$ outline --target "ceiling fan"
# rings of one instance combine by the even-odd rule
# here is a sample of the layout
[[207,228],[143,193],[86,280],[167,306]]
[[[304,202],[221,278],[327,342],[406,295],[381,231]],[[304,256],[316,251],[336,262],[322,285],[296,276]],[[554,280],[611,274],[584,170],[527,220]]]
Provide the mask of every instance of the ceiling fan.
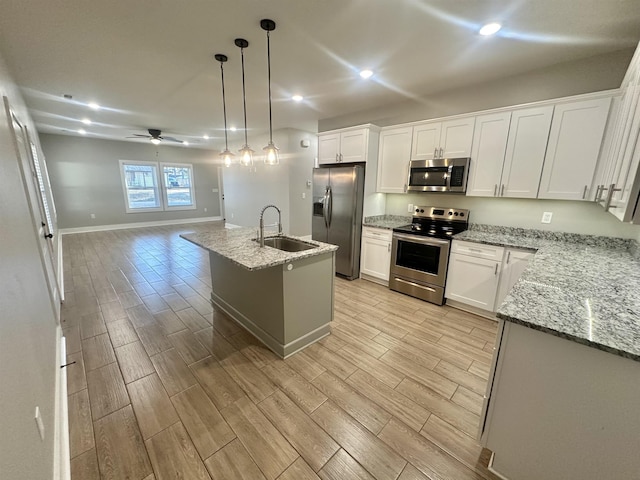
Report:
[[132,134],[134,135],[126,138],[149,138],[151,142],[157,145],[162,141],[166,141],[178,143],[182,144],[185,142],[174,137],[164,136],[161,135],[161,130],[157,129],[148,129],[148,135],[140,134]]

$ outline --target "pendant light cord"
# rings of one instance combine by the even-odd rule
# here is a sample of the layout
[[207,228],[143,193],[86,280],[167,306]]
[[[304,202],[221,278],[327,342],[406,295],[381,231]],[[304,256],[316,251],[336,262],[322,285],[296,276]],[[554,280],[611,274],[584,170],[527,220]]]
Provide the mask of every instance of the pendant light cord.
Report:
[[247,129],[247,121],[246,102],[245,79],[244,53],[244,48],[241,48],[241,57],[242,75],[243,97],[244,124],[245,142],[245,147],[248,146]]
[[273,144],[272,135],[272,107],[271,84],[271,77],[270,54],[270,31],[267,31],[267,46],[268,68],[268,81],[269,103],[269,112],[270,134],[270,143]]
[[223,62],[220,62],[221,74],[222,87],[223,105],[224,126],[225,136],[225,150],[228,150],[227,126],[226,107],[225,91],[224,80],[224,75]]

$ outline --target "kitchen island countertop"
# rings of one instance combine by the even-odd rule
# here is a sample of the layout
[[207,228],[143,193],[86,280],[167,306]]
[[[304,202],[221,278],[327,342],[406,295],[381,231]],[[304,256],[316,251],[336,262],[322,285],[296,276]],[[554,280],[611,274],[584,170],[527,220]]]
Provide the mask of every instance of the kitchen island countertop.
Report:
[[[288,235],[286,237],[297,239],[316,246],[316,248],[297,252],[288,252],[269,247],[260,247],[258,242],[254,240],[256,236],[256,230],[251,228],[221,228],[208,231],[179,235],[183,238],[209,251],[225,257],[234,263],[251,271],[268,268],[274,266],[284,264],[288,262],[336,251],[338,247],[330,244]],[[264,238],[269,238],[271,235]]]
[[499,318],[571,340],[640,362],[640,262],[633,252],[638,248],[635,241],[623,239],[478,225],[472,225],[471,229],[456,235],[454,239],[499,246],[537,250],[535,255],[518,281],[497,310]]

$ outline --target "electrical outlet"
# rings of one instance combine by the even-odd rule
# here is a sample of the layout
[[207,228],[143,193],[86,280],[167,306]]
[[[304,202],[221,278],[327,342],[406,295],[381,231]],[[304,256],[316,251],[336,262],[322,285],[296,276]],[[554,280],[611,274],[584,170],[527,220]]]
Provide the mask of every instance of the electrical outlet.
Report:
[[90,216],[91,219],[95,219],[96,217],[97,216],[93,213],[91,213]]
[[206,213],[208,211],[207,207],[204,207],[204,212]]
[[234,217],[234,213],[231,213],[231,219],[235,218]]
[[408,204],[408,206],[407,210],[409,213],[413,213],[414,209],[414,205],[412,204]]
[[551,222],[553,213],[551,212],[544,212],[541,221],[541,223],[550,224]]
[[40,411],[38,406],[36,406],[35,413],[35,419],[38,430],[42,441],[44,441],[45,435],[44,426]]
[[304,199],[306,198],[306,193],[304,192],[303,191],[301,195],[303,200]]

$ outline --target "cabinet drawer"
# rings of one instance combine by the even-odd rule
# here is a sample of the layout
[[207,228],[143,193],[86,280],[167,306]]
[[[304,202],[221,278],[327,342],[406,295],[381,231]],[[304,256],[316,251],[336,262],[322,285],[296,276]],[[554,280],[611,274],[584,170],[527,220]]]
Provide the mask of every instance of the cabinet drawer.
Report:
[[363,227],[362,233],[363,237],[374,238],[381,240],[388,241],[392,241],[392,230],[385,229],[372,227]]
[[504,247],[502,247],[487,245],[471,242],[457,240],[453,240],[452,245],[452,253],[456,253],[468,255],[480,258],[484,258],[501,262],[504,251]]

